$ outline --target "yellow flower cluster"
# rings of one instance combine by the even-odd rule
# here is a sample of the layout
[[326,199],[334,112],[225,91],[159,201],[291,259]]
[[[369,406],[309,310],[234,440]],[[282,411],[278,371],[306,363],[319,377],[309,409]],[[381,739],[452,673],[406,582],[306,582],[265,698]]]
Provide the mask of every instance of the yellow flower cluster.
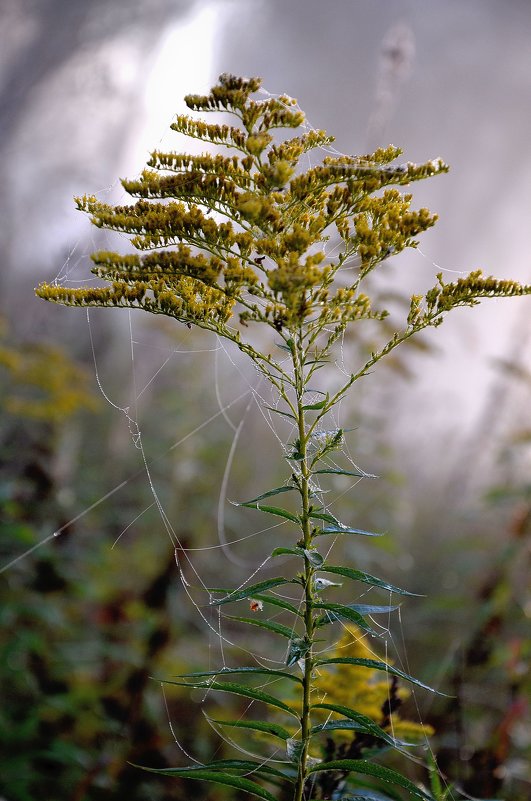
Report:
[[318,253],[308,256],[302,265],[299,261],[299,255],[297,251],[292,251],[284,258],[279,260],[278,267],[268,272],[268,284],[275,295],[280,296],[285,309],[284,314],[285,325],[289,327],[300,324],[311,312],[314,304],[311,299],[310,289],[320,285],[327,279],[329,269],[326,265],[323,269],[318,266],[324,258],[324,253]]
[[447,311],[456,306],[476,305],[481,297],[518,296],[529,294],[529,286],[522,285],[513,280],[502,280],[491,277],[484,277],[481,270],[477,270],[453,283],[445,284],[442,278],[442,273],[437,274],[439,285],[435,287],[426,294],[428,313],[436,309],[439,312]]
[[416,244],[413,239],[414,236],[434,225],[438,217],[422,207],[419,211],[409,211],[412,196],[409,194],[403,195],[396,189],[385,190],[381,197],[365,196],[357,205],[358,212],[352,217],[353,227],[352,241],[364,268],[374,265],[391,254],[400,252],[406,247]]
[[[384,672],[368,667],[349,664],[337,664],[333,671],[329,668],[321,671],[314,681],[315,696],[323,702],[348,706],[368,717],[398,739],[403,739],[409,742],[420,742],[434,733],[431,726],[403,719],[397,711],[392,716],[392,722],[386,723],[384,709],[389,699],[390,691],[390,679]],[[330,658],[345,657],[367,659],[375,659],[374,651],[367,645],[367,637],[355,625],[348,625],[336,646],[330,654]],[[349,732],[334,732],[334,739],[343,742],[351,740],[354,735]],[[407,688],[399,687],[397,692],[399,700],[404,701],[411,695]],[[313,714],[322,717],[322,722],[328,719],[329,713],[324,710],[315,710]]]
[[36,294],[43,299],[72,306],[91,307],[89,306],[140,308],[153,313],[163,314],[187,323],[192,321],[199,325],[219,331],[232,314],[233,301],[218,289],[206,286],[188,276],[180,276],[170,287],[165,280],[144,282],[138,281],[131,285],[121,281],[113,282],[111,287],[91,288],[69,288],[41,283],[36,290]]
[[[146,256],[94,253],[94,273],[113,287],[77,289],[43,285],[37,290],[40,297],[71,305],[131,305],[156,313],[167,313],[191,324],[208,325],[227,334],[226,325],[235,306],[241,323],[258,322],[292,333],[307,325],[342,327],[356,319],[384,319],[387,311],[372,311],[368,295],[360,291],[361,280],[383,260],[416,243],[414,237],[434,224],[436,217],[426,209],[411,211],[411,197],[388,185],[402,186],[448,170],[440,159],[422,164],[391,164],[402,152],[393,145],[363,156],[325,156],[321,164],[302,172],[298,164],[303,155],[334,140],[323,131],[311,130],[283,141],[273,136],[272,129],[297,127],[305,120],[294,99],[284,96],[257,101],[250,97],[261,85],[260,79],[223,75],[208,95],[187,95],[186,102],[191,110],[224,110],[238,117],[239,125],[216,125],[179,114],[171,126],[176,131],[228,149],[228,155],[214,153],[191,154],[153,150],[146,168],[137,179],[121,181],[126,192],[139,199],[132,205],[109,205],[90,195],[77,198],[78,208],[89,214],[94,225],[129,235],[132,245]],[[439,287],[412,305],[407,325],[424,326],[430,315],[454,305],[472,302],[473,286],[458,284]],[[334,280],[346,259],[359,258],[348,287]],[[334,236],[343,247],[324,263],[323,244]],[[499,283],[480,287],[480,294],[517,292]],[[239,332],[232,335],[241,343]]]

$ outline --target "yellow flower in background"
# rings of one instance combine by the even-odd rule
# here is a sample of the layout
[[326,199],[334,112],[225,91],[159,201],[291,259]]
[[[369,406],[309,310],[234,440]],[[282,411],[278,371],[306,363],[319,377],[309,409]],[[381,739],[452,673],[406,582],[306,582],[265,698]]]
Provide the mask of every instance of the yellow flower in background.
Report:
[[49,345],[32,342],[17,344],[8,344],[7,326],[0,321],[0,409],[6,413],[18,417],[52,423],[61,422],[66,418],[85,410],[95,412],[98,407],[98,400],[89,389],[89,374],[80,366],[75,364],[62,349]]
[[[337,664],[333,671],[329,669],[319,671],[314,682],[315,702],[344,705],[355,709],[372,720],[395,738],[409,742],[420,742],[434,734],[433,728],[401,717],[398,709],[411,695],[411,691],[406,687],[398,684],[396,677],[374,668],[365,665]],[[371,646],[373,641],[355,625],[348,625],[333,651],[329,654],[330,658],[348,658],[372,660],[380,660]],[[350,742],[356,735],[355,731],[336,731],[333,740],[340,742]],[[340,717],[339,715],[322,710],[316,710],[313,714],[323,719],[319,722]],[[392,660],[385,659],[387,664],[392,665]]]

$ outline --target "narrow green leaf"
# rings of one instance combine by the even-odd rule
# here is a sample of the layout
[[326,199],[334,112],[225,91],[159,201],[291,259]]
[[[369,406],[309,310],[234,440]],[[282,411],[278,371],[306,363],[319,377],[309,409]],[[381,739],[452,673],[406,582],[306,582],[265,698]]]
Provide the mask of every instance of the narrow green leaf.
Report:
[[315,603],[313,608],[326,610],[325,615],[316,621],[316,625],[321,627],[327,624],[336,622],[342,618],[356,624],[360,628],[370,633],[375,633],[371,626],[365,620],[360,613],[349,607],[339,603]]
[[232,616],[228,615],[227,618],[233,620],[266,629],[273,632],[290,639],[294,636],[294,629],[275,622],[262,620],[259,618],[251,618]]
[[292,777],[267,763],[250,760],[234,759],[224,759],[222,760],[216,760],[208,764],[208,767],[216,770],[223,769],[244,771],[245,773],[264,774],[264,776],[273,776],[291,781],[295,781]]
[[177,678],[202,678],[213,676],[217,676],[221,677],[232,674],[262,674],[278,676],[303,684],[302,679],[297,676],[278,669],[272,669],[264,667],[243,667],[231,668],[223,667],[216,671],[211,671],[193,672],[181,674],[176,674]]
[[[211,606],[217,606],[251,597],[255,597],[256,593],[293,582],[280,576],[275,578],[266,580],[250,586],[241,590],[231,592],[223,598],[211,601]],[[220,591],[221,592],[226,590],[217,590],[213,589],[212,592]]]
[[285,741],[291,737],[291,735],[288,731],[278,724],[261,721],[247,720],[224,720],[207,718],[216,724],[227,726],[258,731],[270,734],[279,738]]
[[316,510],[310,512],[309,517],[312,519],[322,520],[330,523],[339,527],[341,527],[341,525],[337,519],[331,514]]
[[235,503],[235,505],[240,506],[248,506],[249,504],[254,505],[259,501],[265,498],[273,496],[278,494],[292,491],[298,489],[294,486],[284,486],[279,487],[275,488],[260,495],[255,498],[248,501],[247,502]]
[[197,682],[191,683],[183,681],[164,680],[164,683],[177,686],[192,687],[194,688],[225,692],[256,700],[266,704],[280,709],[298,718],[299,713],[277,698],[260,690],[236,683],[230,682],[219,682],[213,681]]
[[283,555],[291,555],[304,556],[303,548],[291,547],[277,547],[272,551],[271,556],[272,557]]
[[337,658],[319,659],[315,662],[316,666],[320,666],[340,664],[348,664],[365,667],[394,675],[433,693],[447,697],[446,694],[440,692],[401,670],[390,665],[382,661],[364,658],[338,657]]
[[424,801],[433,801],[432,796],[428,793],[417,786],[401,774],[394,770],[382,766],[373,762],[369,762],[365,760],[356,760],[342,759],[318,764],[309,768],[309,772],[325,771],[330,770],[339,770],[358,773],[373,776],[381,780],[395,785],[401,787]]
[[314,474],[333,474],[349,476],[354,477],[359,477],[375,479],[377,476],[360,470],[358,471],[349,471],[337,468],[323,468],[315,471],[314,470]]
[[293,420],[296,420],[295,416],[291,413],[279,410],[274,408],[267,405],[265,405],[264,408],[274,413],[278,414],[282,416],[285,416]]
[[365,726],[358,722],[350,720],[340,720],[336,721],[330,721],[326,723],[316,725],[311,728],[311,735],[329,731],[338,730],[349,730],[360,731],[364,733],[367,733]]
[[[375,787],[372,778],[368,777],[368,779],[362,777],[358,774],[355,779],[355,792],[360,793],[368,793],[369,801],[404,801],[404,797],[402,792],[399,788],[393,787],[388,784],[385,788],[385,794],[380,785]],[[378,753],[374,753],[370,750],[366,751],[364,757],[367,761],[377,757]],[[408,795],[408,801],[412,801]]]
[[341,801],[397,801],[398,796],[394,796],[394,799],[380,792],[375,795],[369,793],[365,793],[362,795],[358,795],[349,793],[341,796]]
[[399,605],[380,605],[358,604],[349,604],[347,606],[362,615],[377,614],[385,614],[390,613],[399,609]]
[[369,532],[369,531],[343,526],[330,526],[316,532],[315,536],[330,535],[338,535],[351,534],[375,537],[383,536],[382,533]]
[[147,771],[163,775],[174,776],[178,776],[182,778],[196,779],[213,783],[230,786],[245,791],[266,801],[276,801],[275,797],[270,793],[259,785],[248,779],[227,773],[218,772],[207,768],[168,768],[156,769],[137,766]]
[[253,594],[253,599],[260,600],[266,604],[270,604],[289,611],[293,614],[299,616],[303,616],[300,610],[292,604],[283,599],[277,598],[276,596],[272,596],[263,594]]
[[395,586],[364,572],[353,569],[340,566],[332,566],[326,565],[320,568],[320,571],[342,576],[378,587],[394,593],[406,596],[418,596],[418,593],[413,593]]
[[329,397],[328,392],[325,398],[321,401],[311,404],[305,405],[302,407],[304,411],[311,411],[315,410],[316,411],[321,410],[327,405],[329,401]]
[[234,503],[234,505],[244,507],[256,509],[263,512],[282,517],[298,524],[300,523],[299,517],[281,508],[261,505],[257,503]]
[[335,712],[342,715],[349,720],[353,721],[364,728],[362,730],[382,740],[393,747],[400,743],[387,733],[370,718],[345,706],[337,704],[321,703],[317,704],[312,704],[312,708],[324,709]]
[[[352,730],[373,734],[363,724],[357,721],[349,720],[333,720],[323,724],[313,726],[311,732],[313,734],[318,734],[323,732],[345,730],[343,731]],[[404,747],[416,745],[414,743],[409,743],[393,738],[393,746]]]
[[314,567],[319,567],[324,563],[324,558],[316,549],[306,549],[299,547],[292,547],[288,548],[284,547],[279,547],[274,549],[271,555],[273,557],[283,555],[294,555],[306,558]]

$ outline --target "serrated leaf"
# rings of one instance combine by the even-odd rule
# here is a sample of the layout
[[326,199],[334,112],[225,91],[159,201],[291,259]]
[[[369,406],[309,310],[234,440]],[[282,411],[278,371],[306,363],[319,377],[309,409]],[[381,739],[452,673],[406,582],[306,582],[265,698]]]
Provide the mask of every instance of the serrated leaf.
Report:
[[358,471],[349,471],[337,468],[322,468],[313,472],[313,474],[332,474],[343,475],[353,477],[357,477],[370,478],[374,479],[378,477],[360,470]]
[[262,628],[278,634],[291,640],[294,634],[294,629],[272,621],[266,621],[259,618],[251,618],[232,616],[228,615],[227,618],[233,620]]
[[391,674],[403,679],[433,693],[447,697],[444,693],[438,691],[403,671],[388,664],[382,661],[364,658],[338,657],[337,658],[321,659],[316,660],[315,665],[320,666],[340,664],[351,664],[357,666],[361,666]]
[[216,719],[207,718],[218,724],[233,727],[258,731],[270,734],[279,738],[285,741],[291,737],[291,735],[288,731],[278,724],[261,721],[245,720],[233,720],[229,721]]
[[321,572],[326,572],[345,577],[375,586],[379,587],[388,591],[405,596],[414,596],[418,597],[418,594],[402,589],[380,579],[364,572],[353,569],[340,566],[331,566],[325,565],[320,568]]
[[314,772],[326,770],[340,770],[373,776],[381,780],[395,785],[401,787],[424,801],[433,801],[432,796],[396,771],[382,766],[373,762],[369,762],[365,760],[356,760],[342,759],[319,764],[309,768],[309,772]]
[[314,536],[331,535],[338,535],[351,534],[374,537],[384,536],[383,534],[344,526],[331,526],[322,529],[316,532]]
[[298,524],[300,523],[299,517],[283,509],[277,507],[265,506],[258,503],[234,503],[234,505],[248,508],[252,508],[260,511],[287,519]]
[[348,606],[338,603],[315,603],[313,608],[326,610],[326,614],[315,622],[318,628],[341,619],[347,620],[355,624],[360,628],[370,633],[375,633],[371,626],[365,621],[361,614]]
[[[324,709],[335,712],[356,723],[367,733],[382,740],[393,747],[398,744],[402,744],[386,732],[370,718],[343,705],[326,703],[312,704],[312,708]],[[314,729],[319,729],[319,727],[314,727]]]
[[260,495],[255,498],[245,502],[235,503],[233,505],[242,506],[248,506],[249,504],[254,505],[259,501],[265,498],[271,497],[278,494],[292,491],[298,489],[294,486],[287,486],[283,485],[285,486],[278,487],[268,491]]
[[203,689],[211,691],[220,691],[252,699],[280,709],[298,718],[299,714],[293,709],[279,699],[260,690],[236,683],[230,682],[219,682],[213,681],[197,682],[191,683],[183,681],[164,680],[165,684]]
[[[255,597],[256,593],[293,582],[282,577],[276,577],[250,586],[241,590],[231,592],[223,598],[211,601],[210,605],[217,606],[245,599],[251,597]],[[217,590],[213,589],[212,592],[225,590]]]
[[246,778],[201,767],[181,768],[162,768],[156,769],[137,766],[144,770],[162,775],[175,776],[179,776],[183,778],[196,779],[209,782],[233,787],[242,790],[267,801],[277,801],[273,795],[256,783]]
[[204,678],[212,676],[217,676],[221,677],[232,674],[262,674],[278,676],[303,684],[302,679],[297,676],[278,669],[272,669],[264,667],[243,667],[231,668],[223,667],[216,671],[207,671],[193,672],[181,674],[175,674],[175,678]]

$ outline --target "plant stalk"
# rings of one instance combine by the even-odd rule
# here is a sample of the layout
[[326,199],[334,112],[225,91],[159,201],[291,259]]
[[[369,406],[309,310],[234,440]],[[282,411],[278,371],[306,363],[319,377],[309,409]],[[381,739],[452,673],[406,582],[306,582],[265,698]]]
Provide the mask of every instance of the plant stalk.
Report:
[[[303,340],[302,331],[292,342],[292,351],[297,407],[297,419],[301,460],[300,465],[301,525],[303,548],[310,549],[312,541],[312,532],[310,516],[310,486],[311,470],[308,463],[308,447],[309,433],[306,426],[304,403],[304,394],[306,382],[304,371]],[[302,746],[299,758],[298,774],[293,797],[295,801],[302,801],[307,774],[307,765],[310,731],[311,727],[310,706],[311,681],[313,666],[313,645],[311,645],[304,658],[303,692],[301,718],[301,738]],[[305,599],[305,611],[304,615],[305,635],[308,642],[312,643],[315,628],[313,606],[313,580],[314,568],[306,558],[304,573]]]

